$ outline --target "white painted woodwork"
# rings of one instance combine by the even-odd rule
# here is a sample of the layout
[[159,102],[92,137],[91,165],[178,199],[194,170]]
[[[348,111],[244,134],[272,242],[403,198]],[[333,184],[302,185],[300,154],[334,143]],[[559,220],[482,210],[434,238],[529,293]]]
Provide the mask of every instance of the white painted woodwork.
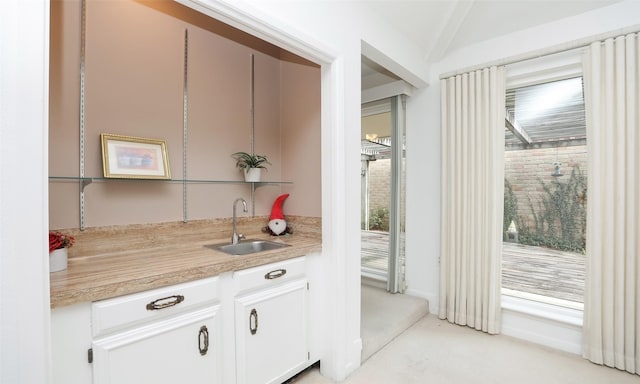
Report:
[[[52,310],[54,384],[106,384],[199,382],[214,383],[281,383],[320,358],[310,347],[309,294],[306,257],[299,257],[218,276],[95,302],[65,306]],[[185,299],[181,303],[158,310],[146,310],[147,303],[175,295],[183,295]],[[209,334],[209,350],[203,357],[199,350],[199,333],[202,326],[206,326]],[[249,327],[249,316],[254,308],[258,317],[257,332],[252,336]],[[87,353],[91,347],[94,361],[89,363]]]
[[[236,295],[244,293],[251,290],[266,288],[274,286],[296,279],[304,278],[306,275],[306,259],[304,256],[279,262],[273,263],[237,271],[233,273],[234,289]],[[264,278],[268,274],[275,278],[269,279]],[[282,275],[279,270],[286,271]],[[274,277],[280,274],[280,277]]]
[[[219,296],[219,281],[218,277],[214,277],[142,292],[122,297],[99,301],[92,303],[92,328],[94,337],[115,331],[124,327],[130,327],[134,324],[174,315],[196,308],[215,304]],[[160,304],[170,302],[172,297],[181,296],[185,299],[178,304],[157,310],[147,310],[147,305],[157,300],[161,300]]]
[[92,344],[91,327],[91,303],[87,302],[56,308],[51,311],[51,331],[53,384],[87,384],[92,382],[92,366],[88,363],[87,353]]
[[[214,277],[96,302],[92,304],[93,362],[93,384],[121,384],[150,382],[155,384],[183,382],[221,383],[220,360],[221,345],[220,328],[219,278]],[[168,305],[159,309],[151,309],[147,306],[153,302]],[[202,355],[205,345],[205,331],[208,335],[208,350]],[[184,297],[182,301],[174,305],[176,296]]]
[[[220,306],[214,306],[157,321],[93,341],[93,360],[94,384],[137,384],[141,383],[172,384],[181,382],[192,383],[204,382],[211,383],[220,383],[218,368],[219,354],[221,350],[219,343],[217,314]],[[201,354],[204,344],[204,338],[199,334],[203,326],[208,329],[208,352]]]
[[297,279],[276,287],[237,297],[235,301],[236,325],[236,375],[238,384],[263,384],[280,383],[306,367],[309,363],[309,350],[307,322],[307,279]]

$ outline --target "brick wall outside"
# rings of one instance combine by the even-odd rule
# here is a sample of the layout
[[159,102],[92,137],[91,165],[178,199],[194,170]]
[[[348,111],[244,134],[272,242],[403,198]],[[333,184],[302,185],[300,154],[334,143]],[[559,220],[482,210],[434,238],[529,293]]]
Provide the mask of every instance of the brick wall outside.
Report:
[[518,203],[518,215],[522,218],[526,218],[525,224],[531,228],[536,227],[531,213],[530,198],[533,205],[537,210],[538,205],[545,193],[538,179],[540,178],[547,184],[556,179],[552,174],[554,170],[553,163],[557,161],[561,163],[560,169],[563,176],[558,177],[557,181],[567,181],[574,166],[578,166],[582,173],[586,176],[587,166],[587,160],[586,145],[555,148],[549,148],[505,151],[505,179],[511,184]]
[[[542,179],[545,183],[549,183],[557,179],[551,175],[554,170],[553,163],[557,161],[561,163],[560,171],[564,174],[556,180],[563,181],[568,179],[574,166],[578,166],[582,173],[586,175],[587,167],[587,154],[585,145],[554,148],[548,148],[521,150],[505,151],[505,178],[512,185],[513,191],[518,201],[518,215],[525,220],[525,224],[531,228],[536,226],[532,215],[529,200],[536,209],[545,193],[538,179]],[[370,213],[381,207],[389,209],[390,204],[390,159],[380,159],[369,163],[369,201]],[[404,195],[401,203],[404,208]]]
[[[369,162],[369,203],[370,213],[375,211],[379,208],[386,208],[388,212],[391,202],[391,159],[377,159],[379,160]],[[404,228],[404,214],[405,194],[403,193],[401,199],[401,205],[403,214],[401,218],[402,227]],[[405,178],[403,174],[402,181],[404,182]],[[406,171],[403,165],[403,173]],[[403,190],[404,192],[404,183],[403,185]]]
[[371,210],[375,210],[380,207],[389,208],[390,204],[391,185],[390,172],[390,159],[380,159],[378,160],[369,162],[369,205]]

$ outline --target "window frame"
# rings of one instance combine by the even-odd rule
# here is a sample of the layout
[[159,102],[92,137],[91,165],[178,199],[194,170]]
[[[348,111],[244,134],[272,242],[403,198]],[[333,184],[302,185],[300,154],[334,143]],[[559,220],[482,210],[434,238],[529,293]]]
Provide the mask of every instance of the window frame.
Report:
[[[511,291],[502,287],[501,299],[503,328],[501,333],[511,336],[565,351],[571,353],[581,354],[583,318],[583,306],[573,302],[563,303],[556,299],[538,296],[517,291]],[[508,89],[566,79],[583,75],[582,64],[582,48],[506,65],[507,72],[506,87]]]

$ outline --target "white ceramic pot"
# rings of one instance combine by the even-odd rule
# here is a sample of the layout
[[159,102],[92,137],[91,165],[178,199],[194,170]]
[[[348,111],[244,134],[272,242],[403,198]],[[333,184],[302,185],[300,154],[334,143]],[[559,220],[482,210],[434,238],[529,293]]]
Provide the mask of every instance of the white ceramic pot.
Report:
[[245,171],[245,181],[248,182],[259,182],[261,178],[261,173],[262,169],[260,168],[246,168]]
[[67,269],[68,249],[66,248],[61,248],[53,251],[49,253],[49,260],[50,272],[55,272]]

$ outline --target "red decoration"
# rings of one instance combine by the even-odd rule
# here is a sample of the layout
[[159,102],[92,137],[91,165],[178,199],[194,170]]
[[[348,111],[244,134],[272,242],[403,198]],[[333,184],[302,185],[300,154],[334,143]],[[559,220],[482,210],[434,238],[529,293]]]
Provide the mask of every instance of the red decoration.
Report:
[[56,232],[49,232],[49,252],[53,252],[51,251],[62,248],[69,248],[74,244],[75,240],[73,236],[67,235],[60,232],[54,231]]
[[288,196],[289,198],[289,194],[281,194],[274,202],[269,220],[280,219],[284,219],[283,211],[282,206],[284,201]]

